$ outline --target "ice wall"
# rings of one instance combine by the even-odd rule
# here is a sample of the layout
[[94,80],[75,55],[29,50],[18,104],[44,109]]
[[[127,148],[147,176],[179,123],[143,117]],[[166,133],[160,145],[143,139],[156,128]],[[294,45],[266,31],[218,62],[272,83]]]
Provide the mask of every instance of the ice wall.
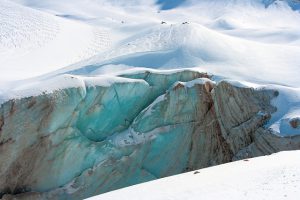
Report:
[[143,71],[138,73],[120,75],[125,79],[130,79],[130,81],[112,83],[108,86],[90,85],[58,90],[52,93],[9,101],[2,104],[0,110],[0,161],[0,191],[4,199],[80,199],[127,186],[163,177],[248,157],[264,155],[283,150],[299,149],[300,137],[278,137],[264,126],[276,109],[270,102],[278,96],[278,91],[267,89],[255,89],[238,85],[225,81],[217,83],[210,80],[211,76],[194,71],[184,70],[176,72],[163,72]]

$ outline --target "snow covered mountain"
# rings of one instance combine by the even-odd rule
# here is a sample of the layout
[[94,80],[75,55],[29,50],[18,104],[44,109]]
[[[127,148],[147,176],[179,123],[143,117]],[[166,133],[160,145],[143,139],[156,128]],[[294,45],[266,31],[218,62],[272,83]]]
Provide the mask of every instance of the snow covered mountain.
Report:
[[[178,9],[158,12],[161,4],[171,5],[166,0],[156,6],[155,1],[105,1],[73,2],[71,7],[69,1],[20,1],[25,5],[70,19],[75,19],[77,23],[67,20],[22,7],[3,1],[1,21],[7,25],[1,41],[3,56],[3,66],[10,65],[10,70],[3,75],[2,80],[10,80],[23,79],[46,73],[69,65],[97,54],[97,58],[79,65],[80,67],[97,63],[118,64],[142,67],[160,68],[199,67],[203,70],[231,78],[239,78],[294,86],[298,86],[299,66],[300,20],[299,13],[294,12],[281,1],[269,5],[267,9],[257,1],[185,1]],[[47,28],[33,22],[37,18],[41,18],[40,24],[49,25],[47,33]],[[23,22],[15,16],[25,16],[30,10],[33,16],[22,17]],[[78,21],[95,25],[99,28],[82,25]],[[101,55],[101,51],[106,50],[110,43],[113,47]],[[160,62],[149,62],[153,57],[157,57]],[[281,75],[288,76],[287,80],[280,81]],[[168,24],[159,25],[163,20]],[[139,16],[131,14],[135,11]],[[182,25],[183,21],[190,23]],[[36,26],[40,26],[39,32]],[[16,47],[7,46],[9,44]],[[16,71],[20,72],[19,76]]]
[[[242,159],[266,155],[286,150],[300,149],[300,22],[299,1],[291,0],[200,0],[113,0],[0,0],[0,160],[6,160],[0,163],[0,195],[5,199],[80,199],[139,183],[189,171]],[[115,196],[110,194],[102,198],[118,198],[118,191]],[[298,194],[290,188],[289,195]],[[284,156],[273,156],[284,161]],[[260,174],[254,170],[254,176]],[[265,157],[257,159],[269,160]]]

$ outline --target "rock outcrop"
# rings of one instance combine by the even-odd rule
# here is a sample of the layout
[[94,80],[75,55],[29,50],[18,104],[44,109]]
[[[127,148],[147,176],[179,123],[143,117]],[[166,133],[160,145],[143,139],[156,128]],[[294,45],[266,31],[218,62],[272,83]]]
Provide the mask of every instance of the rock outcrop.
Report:
[[279,137],[264,126],[276,109],[270,101],[278,95],[277,91],[243,87],[224,81],[214,83],[207,74],[187,70],[174,73],[165,73],[143,72],[136,74],[126,74],[121,76],[131,81],[114,83],[109,86],[88,86],[58,90],[49,94],[8,101],[2,104],[0,110],[0,194],[5,199],[80,199],[135,184],[200,168],[211,166],[245,158],[269,154],[283,150],[300,149],[300,137]]

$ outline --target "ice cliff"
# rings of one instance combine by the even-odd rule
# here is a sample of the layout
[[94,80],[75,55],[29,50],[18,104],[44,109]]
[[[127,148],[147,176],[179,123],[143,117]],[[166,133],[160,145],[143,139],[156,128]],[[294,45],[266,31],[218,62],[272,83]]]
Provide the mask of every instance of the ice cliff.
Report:
[[[107,84],[91,84],[86,78],[80,85],[34,96],[10,100],[1,104],[0,113],[0,194],[5,199],[81,199],[123,187],[200,168],[211,166],[235,160],[269,154],[283,150],[300,149],[300,136],[279,136],[266,126],[272,115],[278,109],[270,102],[279,96],[281,91],[265,88],[256,89],[226,81],[214,81],[213,76],[195,71],[185,70],[174,72],[163,71],[159,72],[145,70],[137,73],[123,73],[118,79]],[[74,82],[81,81],[74,75]]]

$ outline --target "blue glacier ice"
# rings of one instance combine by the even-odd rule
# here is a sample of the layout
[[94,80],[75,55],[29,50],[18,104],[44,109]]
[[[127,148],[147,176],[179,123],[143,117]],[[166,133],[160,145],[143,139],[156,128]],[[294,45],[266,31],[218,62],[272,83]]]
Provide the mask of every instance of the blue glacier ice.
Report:
[[124,81],[113,82],[109,85],[92,85],[88,84],[78,87],[71,87],[40,95],[9,100],[0,105],[0,160],[5,162],[0,163],[0,191],[3,198],[32,199],[80,199],[135,184],[192,170],[250,157],[268,154],[279,151],[299,148],[300,137],[279,137],[264,127],[276,109],[270,102],[275,98],[278,91],[267,89],[258,90],[233,84],[226,81],[213,82],[211,75],[189,70],[155,72],[146,70],[133,73],[120,74]]

